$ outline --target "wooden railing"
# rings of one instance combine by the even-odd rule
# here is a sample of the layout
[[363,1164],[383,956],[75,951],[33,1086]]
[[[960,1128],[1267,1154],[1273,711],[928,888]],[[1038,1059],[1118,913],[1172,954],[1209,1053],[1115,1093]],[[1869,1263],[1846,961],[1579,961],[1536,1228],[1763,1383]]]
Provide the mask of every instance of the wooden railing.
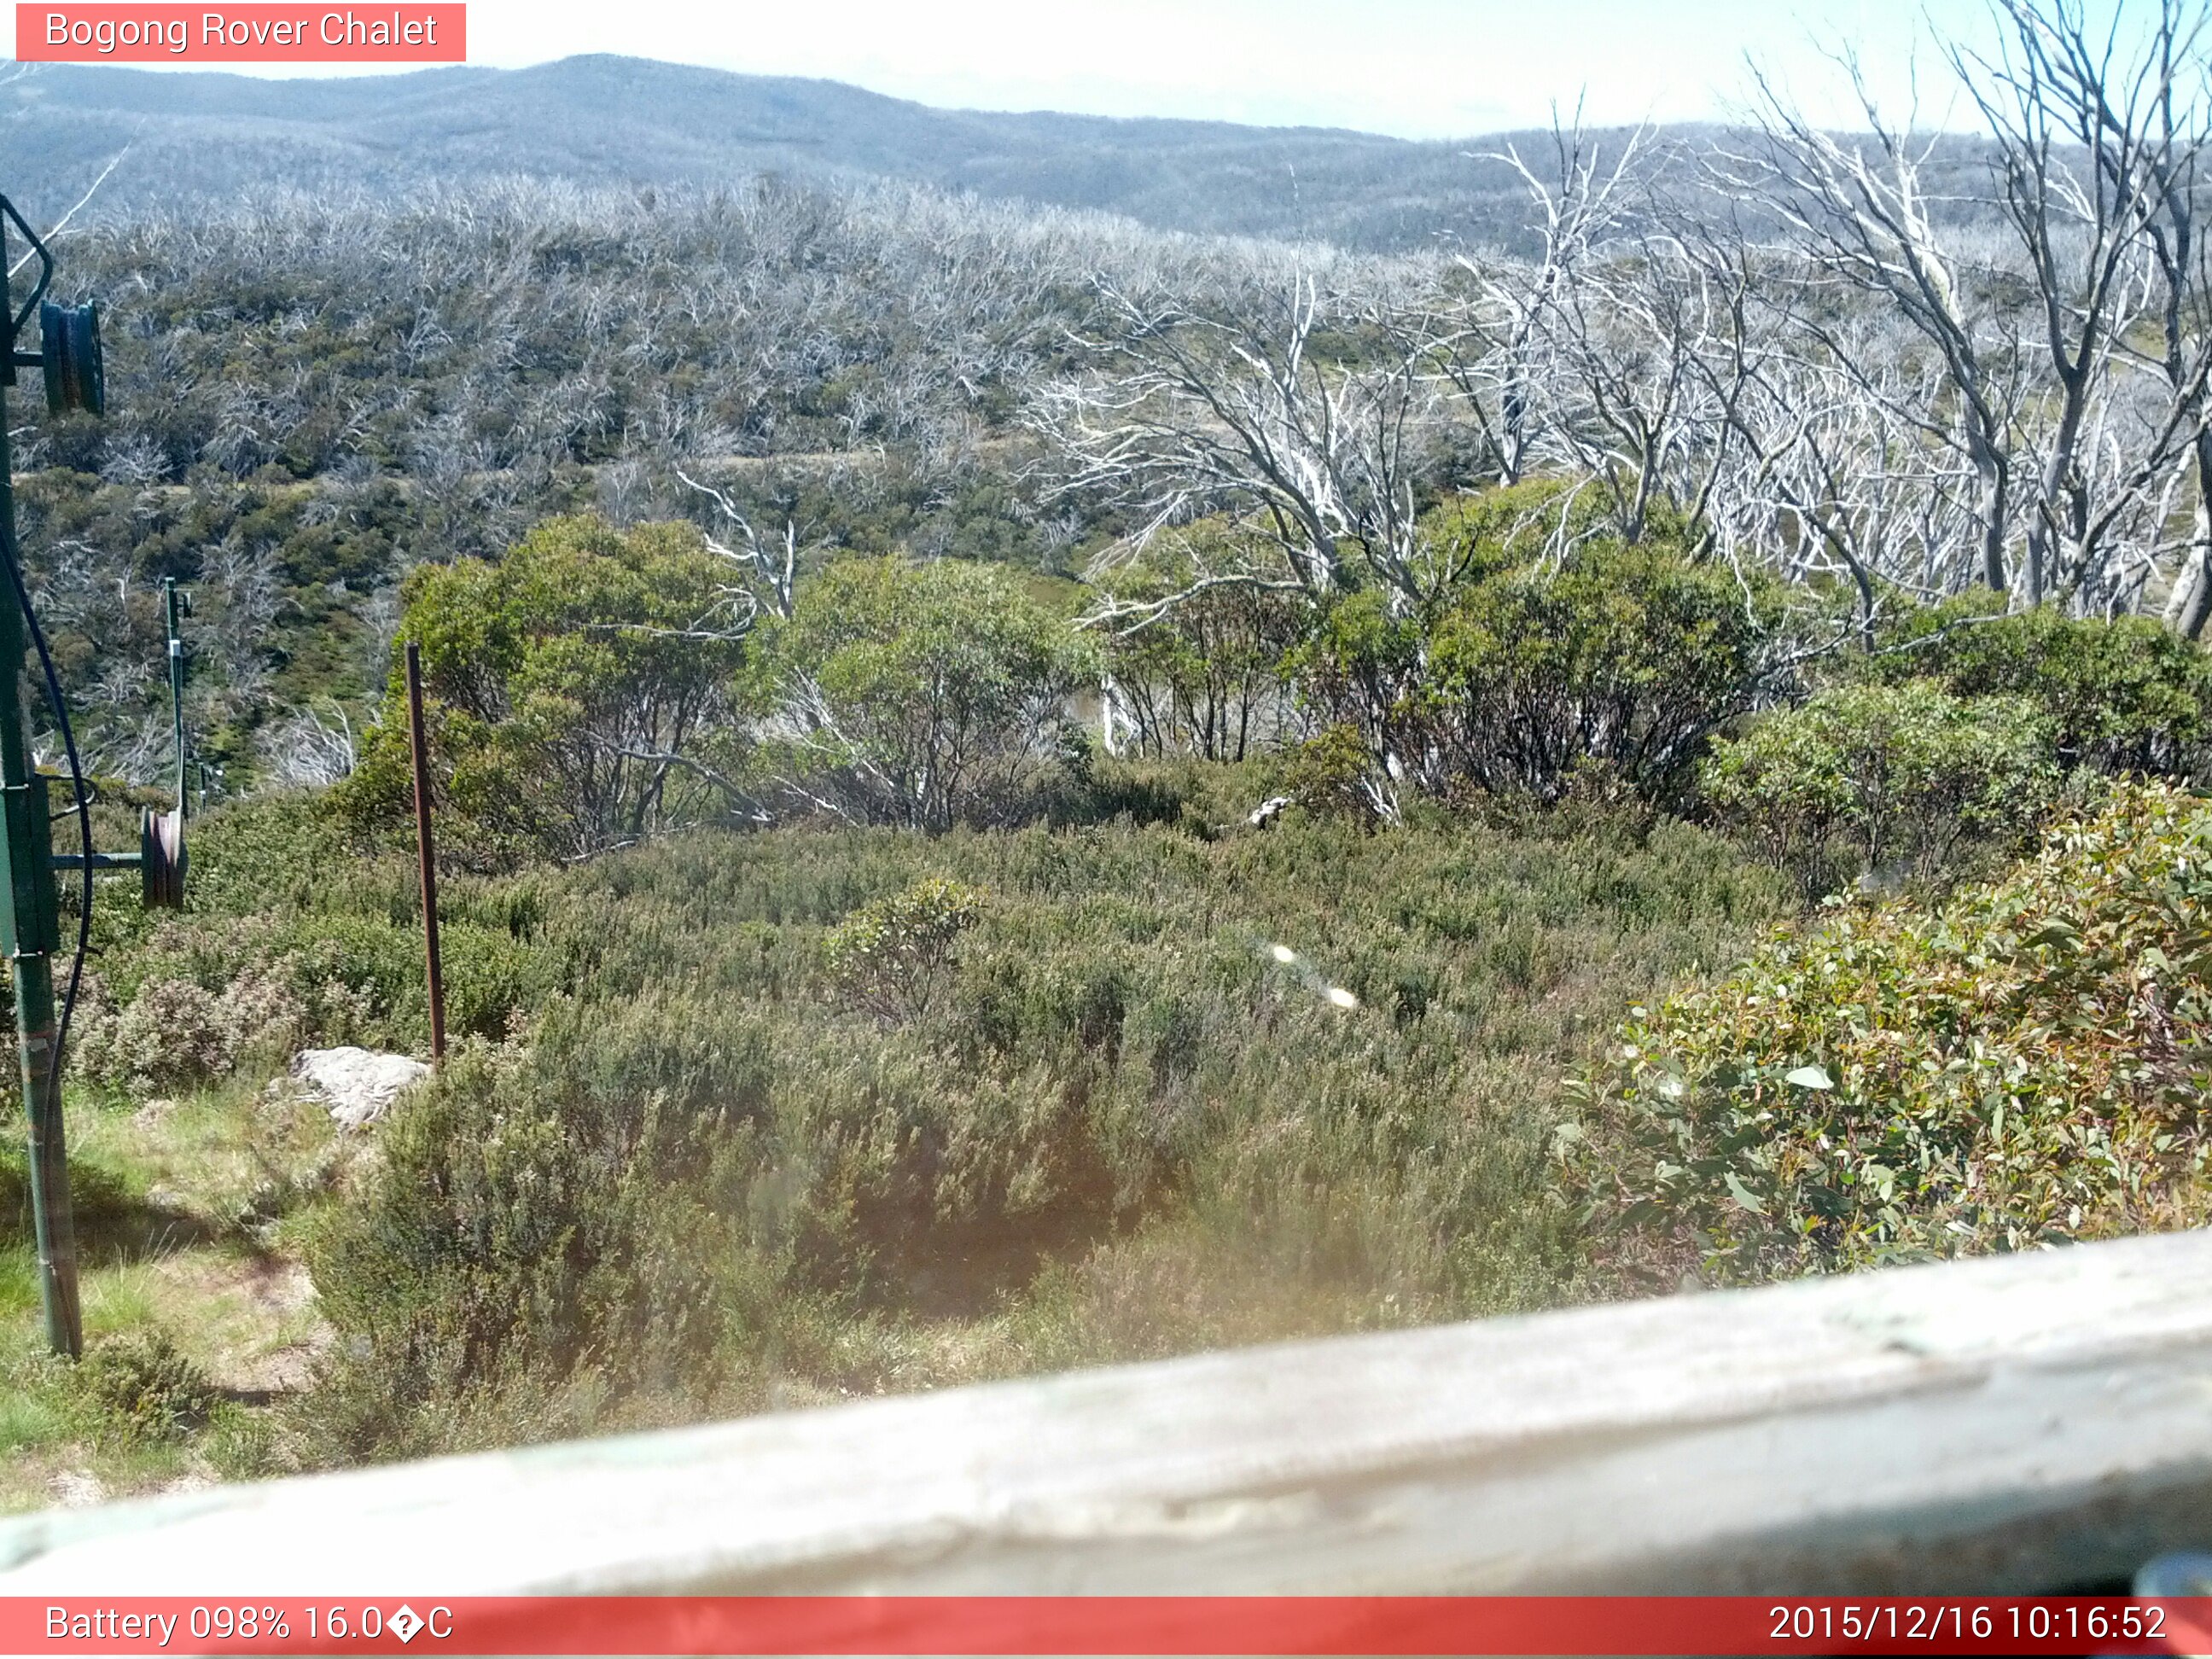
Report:
[[1983,1261],[1197,1357],[633,1436],[42,1513],[0,1522],[0,1594],[717,1592],[1186,1592],[1614,1591],[2002,1594],[2119,1583],[2158,1553],[2212,1543],[2212,1234],[2193,1232]]

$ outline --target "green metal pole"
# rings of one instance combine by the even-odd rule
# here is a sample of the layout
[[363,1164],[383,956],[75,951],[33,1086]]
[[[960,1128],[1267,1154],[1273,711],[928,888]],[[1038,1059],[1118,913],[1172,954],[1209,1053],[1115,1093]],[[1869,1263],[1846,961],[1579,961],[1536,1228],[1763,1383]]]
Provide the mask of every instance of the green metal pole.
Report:
[[185,678],[185,661],[180,629],[179,598],[175,578],[167,577],[163,583],[167,635],[168,665],[173,702],[173,730],[176,770],[176,810],[180,825],[185,814],[187,787],[187,764],[183,705]]
[[[75,1358],[82,1350],[76,1249],[59,1079],[53,1064],[57,1024],[52,961],[58,947],[58,918],[46,787],[33,763],[21,696],[28,631],[10,584],[0,598],[0,817],[5,817],[0,859],[9,902],[0,908],[0,945],[10,961],[29,1146],[29,1176],[40,1288],[49,1345],[54,1352]],[[4,392],[0,389],[0,556],[20,575]],[[0,238],[0,319],[11,315],[5,273],[4,238]],[[3,342],[11,360],[15,341]],[[14,380],[12,360],[4,383]]]
[[[10,962],[29,1145],[29,1175],[40,1287],[49,1344],[55,1352],[76,1358],[82,1347],[76,1247],[59,1080],[52,1066],[57,1024],[52,973],[58,930],[47,789],[32,763],[21,692],[27,649],[27,626],[11,591],[0,596],[0,811],[6,830],[0,848],[9,903],[0,908],[0,945]],[[20,572],[11,483],[12,456],[5,435],[4,392],[0,392],[0,556]]]

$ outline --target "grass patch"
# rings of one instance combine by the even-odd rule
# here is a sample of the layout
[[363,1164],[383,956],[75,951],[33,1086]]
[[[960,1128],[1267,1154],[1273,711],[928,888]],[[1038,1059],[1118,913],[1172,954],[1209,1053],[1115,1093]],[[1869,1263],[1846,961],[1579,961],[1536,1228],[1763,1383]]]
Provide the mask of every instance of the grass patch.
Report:
[[68,1113],[87,1358],[73,1368],[47,1356],[23,1164],[21,1117],[7,1124],[0,1158],[0,1510],[24,1510],[268,1472],[279,1465],[268,1422],[271,1403],[301,1383],[326,1336],[294,1242],[331,1185],[332,1135],[322,1115],[267,1101],[252,1078],[233,1078],[207,1091],[150,1104],[72,1091]]

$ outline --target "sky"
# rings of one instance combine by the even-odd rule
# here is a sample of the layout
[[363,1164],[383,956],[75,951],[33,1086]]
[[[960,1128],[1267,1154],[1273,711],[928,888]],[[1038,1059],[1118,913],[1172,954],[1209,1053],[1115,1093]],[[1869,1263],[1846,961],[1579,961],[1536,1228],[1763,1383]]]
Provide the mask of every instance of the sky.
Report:
[[[1785,80],[1808,112],[1840,126],[1851,112],[1814,42],[1856,47],[1886,102],[1906,100],[1917,38],[1927,83],[1926,26],[1970,31],[1987,16],[1981,0],[470,0],[470,61],[511,68],[585,52],[617,52],[745,72],[826,77],[940,106],[1193,118],[1348,127],[1416,138],[1451,137],[1539,124],[1581,97],[1595,123],[1723,118],[1744,88],[1747,52]],[[1922,100],[1923,117],[1941,125],[1946,109],[1935,94]]]

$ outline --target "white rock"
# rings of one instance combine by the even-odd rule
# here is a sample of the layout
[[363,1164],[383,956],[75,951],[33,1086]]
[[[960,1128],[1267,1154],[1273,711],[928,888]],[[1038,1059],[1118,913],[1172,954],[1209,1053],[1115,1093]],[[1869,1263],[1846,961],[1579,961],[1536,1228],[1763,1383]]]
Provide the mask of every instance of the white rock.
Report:
[[104,1502],[108,1494],[103,1484],[90,1472],[80,1469],[63,1471],[53,1475],[49,1483],[49,1489],[57,1505],[70,1508],[86,1507]]
[[431,1067],[410,1057],[347,1046],[301,1051],[292,1060],[289,1077],[299,1093],[325,1106],[334,1121],[343,1129],[356,1129],[381,1117],[401,1096],[429,1076]]
[[157,1127],[176,1108],[177,1103],[174,1099],[163,1097],[148,1100],[141,1105],[134,1115],[133,1121],[136,1127],[143,1130],[150,1130]]

